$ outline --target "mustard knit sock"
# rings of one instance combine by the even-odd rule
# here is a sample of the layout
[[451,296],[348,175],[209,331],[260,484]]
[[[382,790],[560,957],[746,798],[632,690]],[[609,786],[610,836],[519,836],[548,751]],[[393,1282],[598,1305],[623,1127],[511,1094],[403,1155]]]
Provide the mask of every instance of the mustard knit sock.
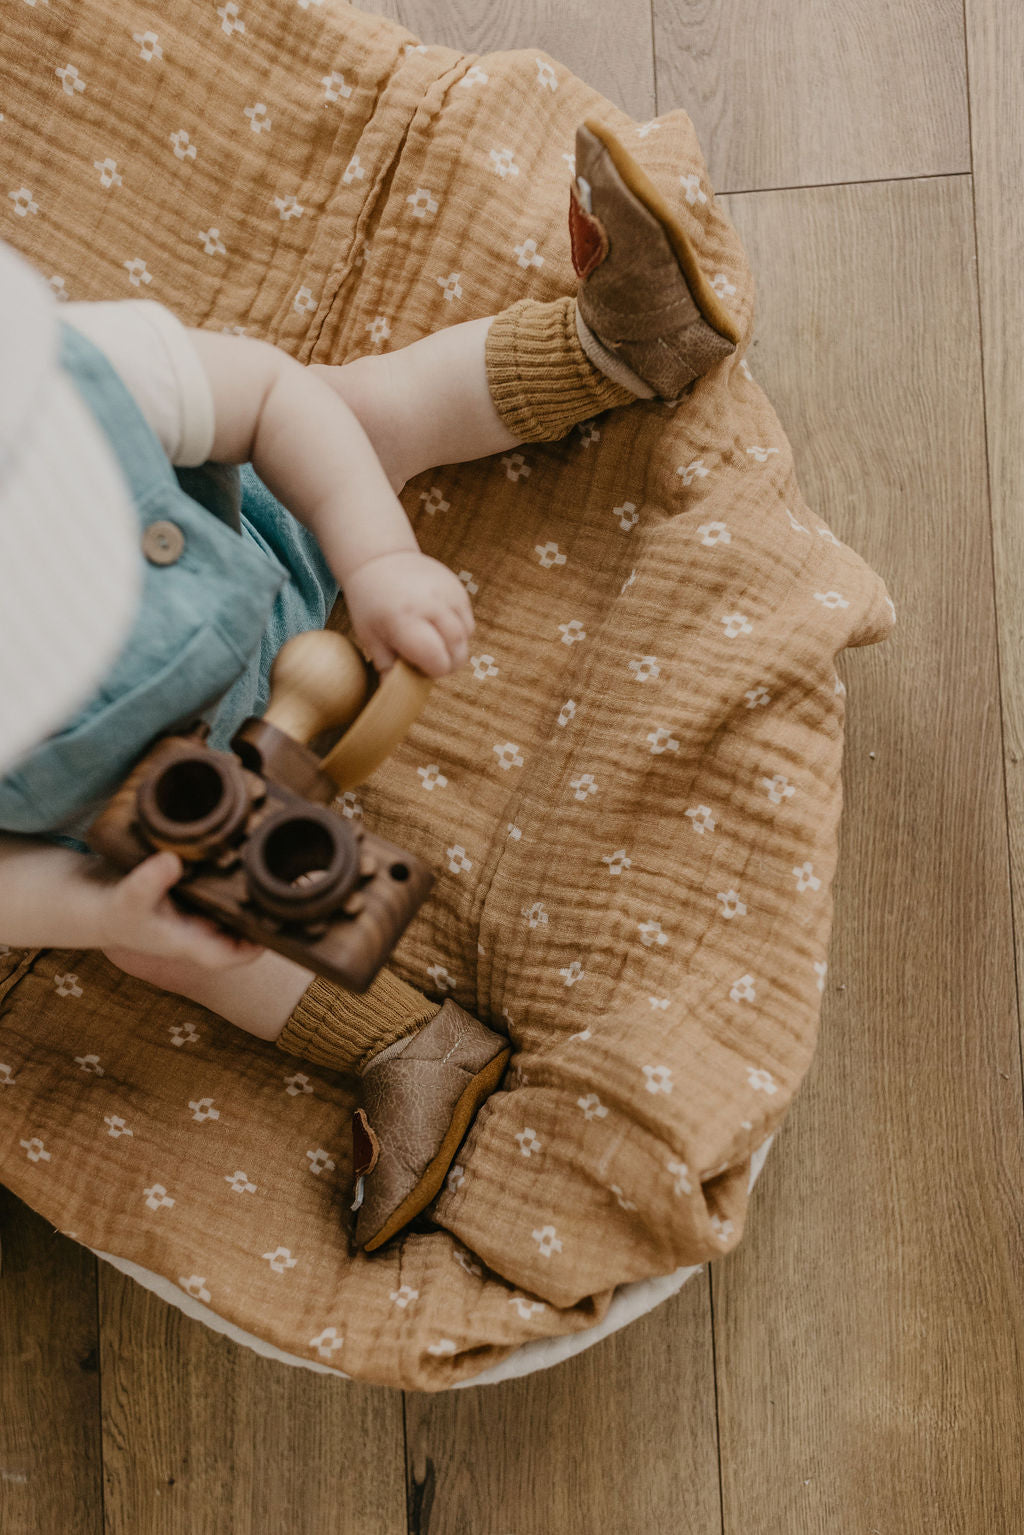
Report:
[[439,1005],[383,969],[364,994],[352,993],[320,977],[315,977],[297,1004],[276,1042],[280,1049],[331,1069],[359,1073],[368,1061],[381,1050],[414,1033],[439,1011]]
[[486,336],[485,355],[488,384],[497,413],[518,442],[551,441],[564,437],[574,425],[598,413],[635,401],[637,394],[598,369],[583,350],[576,326],[576,299],[568,297],[545,303],[524,299],[496,316]]

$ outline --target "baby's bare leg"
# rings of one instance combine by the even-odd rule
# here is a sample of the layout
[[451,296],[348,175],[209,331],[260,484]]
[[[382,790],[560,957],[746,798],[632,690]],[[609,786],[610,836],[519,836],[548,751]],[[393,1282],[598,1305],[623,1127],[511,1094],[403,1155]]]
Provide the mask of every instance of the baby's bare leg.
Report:
[[440,330],[405,348],[321,371],[360,419],[396,487],[429,467],[488,456],[522,442],[545,442],[565,436],[575,424],[640,397],[679,402],[690,385],[733,353],[742,338],[739,320],[726,311],[694,243],[691,228],[606,127],[590,121],[578,130],[576,162],[587,174],[573,183],[570,232],[574,266],[580,280],[578,295],[546,301],[523,299],[498,314]]
[[412,477],[430,467],[485,457],[513,447],[518,439],[506,428],[491,399],[485,356],[485,342],[493,317],[487,317],[443,329],[392,353],[368,356],[342,366],[313,365],[322,378],[340,395],[360,420],[396,490]]

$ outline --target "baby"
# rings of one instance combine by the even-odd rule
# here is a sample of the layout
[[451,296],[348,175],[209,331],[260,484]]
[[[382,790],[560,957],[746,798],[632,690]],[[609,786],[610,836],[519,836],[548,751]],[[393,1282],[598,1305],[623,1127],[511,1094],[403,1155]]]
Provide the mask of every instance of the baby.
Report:
[[[379,671],[400,657],[435,678],[465,662],[474,621],[465,587],[449,569],[421,552],[396,492],[427,467],[491,455],[526,440],[552,440],[601,410],[644,396],[675,400],[692,380],[734,350],[737,332],[700,270],[682,227],[645,175],[601,124],[579,129],[569,228],[580,294],[546,304],[524,301],[500,315],[449,327],[404,349],[336,367],[303,367],[265,342],[186,328],[152,301],[65,305],[60,312],[60,369],[118,463],[134,510],[141,596],[113,664],[90,696],[86,685],[43,740],[4,742],[1,709],[0,814],[0,939],[12,947],[100,948],[124,970],[211,1007],[244,1029],[329,1065],[357,1070],[365,1082],[414,1042],[422,1055],[437,1007],[384,971],[363,999],[326,986],[297,965],[178,910],[168,895],[183,869],[176,855],[160,852],[121,876],[83,855],[82,832],[156,733],[205,712],[213,745],[226,746],[242,719],[266,706],[268,665],[289,634],[323,625],[340,588],[356,638]],[[452,1087],[464,1112],[493,1090],[509,1042],[465,1014],[470,1092]],[[0,324],[23,302],[27,269],[8,254],[0,268]],[[19,666],[0,665],[0,698],[7,678],[32,663],[33,636],[6,638]],[[435,1139],[453,1158],[452,1101],[439,1107]],[[223,472],[194,472],[207,465],[244,465],[239,510]],[[375,1159],[386,1154],[387,1127],[364,1121]],[[389,1211],[377,1211],[369,1238],[395,1227]],[[417,1213],[415,1198],[402,1197],[403,1221]],[[0,462],[0,539],[4,533],[4,489]],[[438,1144],[422,1151],[437,1173]],[[317,1028],[308,1027],[315,986]],[[40,614],[38,645],[49,643]]]

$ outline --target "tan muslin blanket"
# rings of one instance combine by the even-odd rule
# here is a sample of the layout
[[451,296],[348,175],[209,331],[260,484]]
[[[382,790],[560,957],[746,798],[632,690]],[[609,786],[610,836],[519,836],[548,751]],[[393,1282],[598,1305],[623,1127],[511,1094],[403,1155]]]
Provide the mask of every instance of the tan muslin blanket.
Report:
[[[0,953],[0,1179],[66,1233],[172,1280],[248,1333],[367,1381],[431,1390],[471,1377],[526,1340],[583,1330],[605,1314],[614,1286],[712,1259],[735,1246],[743,1228],[750,1157],[784,1116],[812,1057],[825,972],[837,838],[844,696],[833,662],[842,648],[883,639],[893,620],[883,584],[800,499],[788,442],[739,350],[675,408],[641,403],[586,423],[562,442],[420,477],[403,497],[423,547],[464,575],[478,620],[471,665],[436,688],[423,719],[345,810],[426,859],[439,873],[436,891],[394,956],[401,977],[508,1030],[516,1048],[506,1080],[481,1110],[426,1227],[369,1256],[351,1254],[347,1232],[352,1080],[286,1057],[195,1007],[121,975],[93,952]],[[737,237],[715,203],[690,121],[679,111],[639,128],[556,62],[532,50],[474,56],[420,44],[401,28],[329,0],[321,5],[57,0],[3,7],[0,229],[67,298],[155,297],[192,324],[270,338],[303,360],[338,362],[516,302],[575,292],[565,215],[575,125],[590,113],[613,125],[686,222],[710,280],[750,331],[754,289]]]

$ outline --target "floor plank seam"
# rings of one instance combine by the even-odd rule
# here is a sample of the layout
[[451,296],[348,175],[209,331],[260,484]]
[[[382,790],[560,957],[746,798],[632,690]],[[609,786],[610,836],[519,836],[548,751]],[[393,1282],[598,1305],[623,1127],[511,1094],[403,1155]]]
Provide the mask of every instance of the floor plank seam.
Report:
[[707,1270],[708,1282],[709,1311],[711,1327],[712,1368],[713,1391],[715,1411],[715,1433],[718,1480],[721,1535],[726,1535],[724,1509],[724,1475],[719,1405],[719,1388],[717,1358],[717,1347],[713,1285],[713,1266],[709,1264]]
[[878,185],[971,177],[973,171],[969,168],[959,171],[925,173],[908,176],[880,177],[824,182],[816,182],[764,187],[724,189],[716,187],[715,195],[719,197],[756,195],[760,193],[783,192]]
[[[967,0],[962,0],[965,87],[967,100],[968,146],[971,158],[971,215],[980,375],[980,396],[985,464],[985,483],[988,511],[993,607],[994,611],[997,696],[999,700],[999,732],[1003,793],[1011,932],[1013,936],[1014,991],[1017,1019],[1021,1020],[1021,982],[1019,956],[1021,941],[1013,872],[1010,795],[1008,778],[1006,730],[1007,700],[1003,682],[1002,629],[1000,623],[1000,596],[995,554],[996,531],[994,514],[988,402],[985,363],[985,328],[981,289],[983,279],[978,225],[971,82],[971,60],[968,36]],[[1022,1101],[1024,1105],[1024,1031],[1017,1027],[1019,1077]]]
[[100,1260],[93,1256],[94,1290],[96,1321],[97,1372],[97,1401],[99,1464],[98,1468],[100,1529],[103,1535],[108,1535],[108,1527],[105,1502],[105,1427],[103,1397],[103,1363],[104,1353],[102,1323],[102,1312],[100,1292],[101,1280],[99,1269]]

